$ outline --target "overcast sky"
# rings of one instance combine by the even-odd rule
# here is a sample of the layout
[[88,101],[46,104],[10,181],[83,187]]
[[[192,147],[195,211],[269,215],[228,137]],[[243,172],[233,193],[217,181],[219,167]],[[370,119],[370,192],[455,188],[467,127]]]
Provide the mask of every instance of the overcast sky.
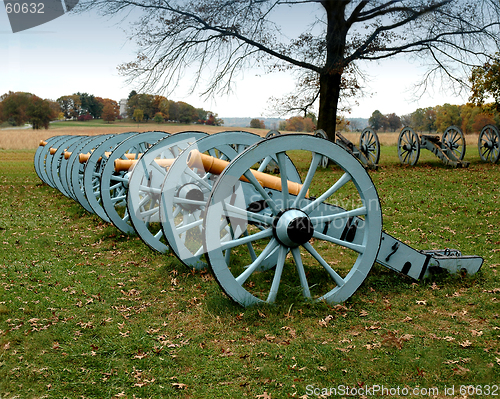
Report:
[[[0,52],[2,60],[0,64],[0,95],[9,91],[23,91],[54,100],[61,96],[81,92],[118,101],[126,96],[137,87],[125,85],[125,79],[119,75],[116,68],[119,64],[134,60],[137,47],[133,41],[128,41],[124,32],[128,25],[91,14],[66,14],[50,22],[22,32],[12,33],[4,6],[0,4]],[[416,102],[412,88],[426,70],[422,67],[403,58],[362,65],[369,77],[365,91],[370,94],[358,99],[359,105],[353,105],[350,117],[369,117],[376,108],[385,114],[393,112],[400,115],[412,112],[417,108],[437,105],[446,103],[461,104],[466,102],[468,93],[460,97],[450,92],[444,92],[439,85]],[[168,98],[177,101],[186,101],[194,106],[215,112],[221,117],[264,117],[275,116],[269,108],[268,98],[272,96],[279,97],[294,89],[294,80],[285,74],[266,75],[259,71],[246,71],[236,82],[234,94],[211,99],[202,98],[198,93],[188,95],[189,81],[182,85]],[[286,17],[290,27],[298,25],[305,15],[291,10]]]

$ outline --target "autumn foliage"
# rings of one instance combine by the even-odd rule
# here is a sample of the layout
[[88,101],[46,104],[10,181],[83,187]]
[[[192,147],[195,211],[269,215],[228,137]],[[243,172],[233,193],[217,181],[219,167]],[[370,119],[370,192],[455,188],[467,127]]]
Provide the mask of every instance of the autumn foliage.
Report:
[[0,122],[6,122],[13,126],[21,126],[27,123],[31,123],[33,129],[48,128],[49,122],[58,117],[58,104],[50,100],[44,100],[37,96],[30,93],[20,92],[10,92],[0,96]]
[[280,130],[283,130],[295,132],[311,132],[315,131],[316,127],[311,118],[305,118],[301,116],[296,116],[288,119],[284,122],[280,123]]

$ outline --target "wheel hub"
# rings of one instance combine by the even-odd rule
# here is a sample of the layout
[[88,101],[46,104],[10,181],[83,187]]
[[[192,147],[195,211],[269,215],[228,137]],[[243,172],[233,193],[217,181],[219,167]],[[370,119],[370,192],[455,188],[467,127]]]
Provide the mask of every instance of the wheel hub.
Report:
[[406,144],[403,145],[403,149],[406,151],[412,151],[413,149],[411,144],[406,143]]
[[[204,195],[200,188],[196,184],[188,183],[179,188],[177,193],[177,197],[182,199],[205,202]],[[181,203],[180,206],[184,209],[192,212],[200,208],[200,206],[196,204],[189,204]]]
[[495,148],[495,144],[494,142],[490,140],[486,140],[484,143],[484,147],[490,150],[494,148]]
[[307,214],[300,210],[296,209],[290,209],[284,211],[276,216],[273,225],[273,232],[275,237],[284,245],[290,247],[295,247],[303,244],[307,242],[313,237],[314,229],[311,221]]

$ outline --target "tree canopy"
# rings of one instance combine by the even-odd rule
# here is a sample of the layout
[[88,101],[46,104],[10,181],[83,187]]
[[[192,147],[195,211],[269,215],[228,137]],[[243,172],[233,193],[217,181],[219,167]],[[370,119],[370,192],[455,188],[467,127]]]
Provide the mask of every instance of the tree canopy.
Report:
[[59,106],[57,103],[47,99],[42,99],[30,93],[20,92],[13,92],[11,91],[0,96],[0,122],[5,121],[14,126],[20,126],[28,122],[32,124],[33,129],[48,128],[49,122],[57,117]]
[[[267,71],[287,70],[296,75],[297,88],[283,104],[305,112],[319,101],[318,127],[326,131],[330,139],[334,139],[339,100],[356,94],[360,86],[359,60],[381,60],[401,54],[423,58],[430,69],[421,83],[423,88],[438,75],[463,83],[460,67],[470,68],[486,62],[492,49],[499,49],[500,3],[496,0],[256,0],[140,0],[82,0],[79,4],[79,12],[95,8],[105,15],[113,15],[120,12],[139,16],[130,33],[137,41],[140,48],[137,59],[121,66],[121,71],[145,91],[172,90],[183,75],[189,73],[193,80],[193,88],[203,84],[203,93],[218,94],[231,89],[234,76],[246,68],[258,66]],[[287,36],[282,30],[287,20],[279,17],[285,15],[290,6],[316,18],[301,28],[294,37]],[[203,71],[209,71],[208,81]]]
[[500,53],[496,53],[496,57],[492,62],[488,62],[483,65],[473,69],[470,81],[472,84],[472,94],[470,100],[478,105],[482,105],[487,97],[491,96],[494,100],[497,111],[500,111]]

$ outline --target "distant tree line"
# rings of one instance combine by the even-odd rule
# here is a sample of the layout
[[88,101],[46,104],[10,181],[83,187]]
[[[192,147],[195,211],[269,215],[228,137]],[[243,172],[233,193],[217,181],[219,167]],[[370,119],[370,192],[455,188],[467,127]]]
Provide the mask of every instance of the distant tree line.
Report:
[[196,123],[220,126],[224,122],[218,118],[217,114],[200,108],[196,108],[190,104],[180,101],[173,101],[159,95],[154,95],[139,93],[135,91],[131,91],[128,97],[127,104],[127,115],[137,122],[153,120],[158,123],[166,121],[173,121],[187,124]]
[[424,108],[419,108],[412,113],[400,117],[393,113],[384,115],[378,110],[374,111],[369,119],[369,126],[378,131],[395,131],[404,126],[410,127],[418,131],[431,132],[444,132],[449,126],[454,125],[460,128],[466,134],[480,132],[483,127],[488,124],[492,124],[500,126],[500,112],[497,108],[496,104],[487,104],[477,105],[470,103],[463,105],[453,105],[446,103],[447,104]]
[[[31,124],[33,129],[48,128],[50,121],[58,119],[63,120],[72,120],[87,121],[93,119],[102,119],[108,122],[112,122],[123,117],[120,113],[120,105],[113,99],[97,97],[88,93],[76,93],[59,97],[56,101],[41,98],[31,93],[9,91],[0,97],[0,124],[6,122],[12,126],[21,126],[27,123]],[[223,122],[215,113],[198,108],[186,103],[169,100],[162,96],[137,93],[133,90],[129,96],[127,104],[127,116],[138,122],[153,120],[158,123],[170,120],[182,123],[200,123],[212,125],[221,125]]]
[[59,106],[56,102],[49,100],[45,100],[33,94],[24,92],[14,92],[10,91],[0,96],[0,123],[6,122],[12,126],[21,126],[27,123],[31,123],[34,129],[44,128],[48,129],[50,121],[56,118],[59,112]]

